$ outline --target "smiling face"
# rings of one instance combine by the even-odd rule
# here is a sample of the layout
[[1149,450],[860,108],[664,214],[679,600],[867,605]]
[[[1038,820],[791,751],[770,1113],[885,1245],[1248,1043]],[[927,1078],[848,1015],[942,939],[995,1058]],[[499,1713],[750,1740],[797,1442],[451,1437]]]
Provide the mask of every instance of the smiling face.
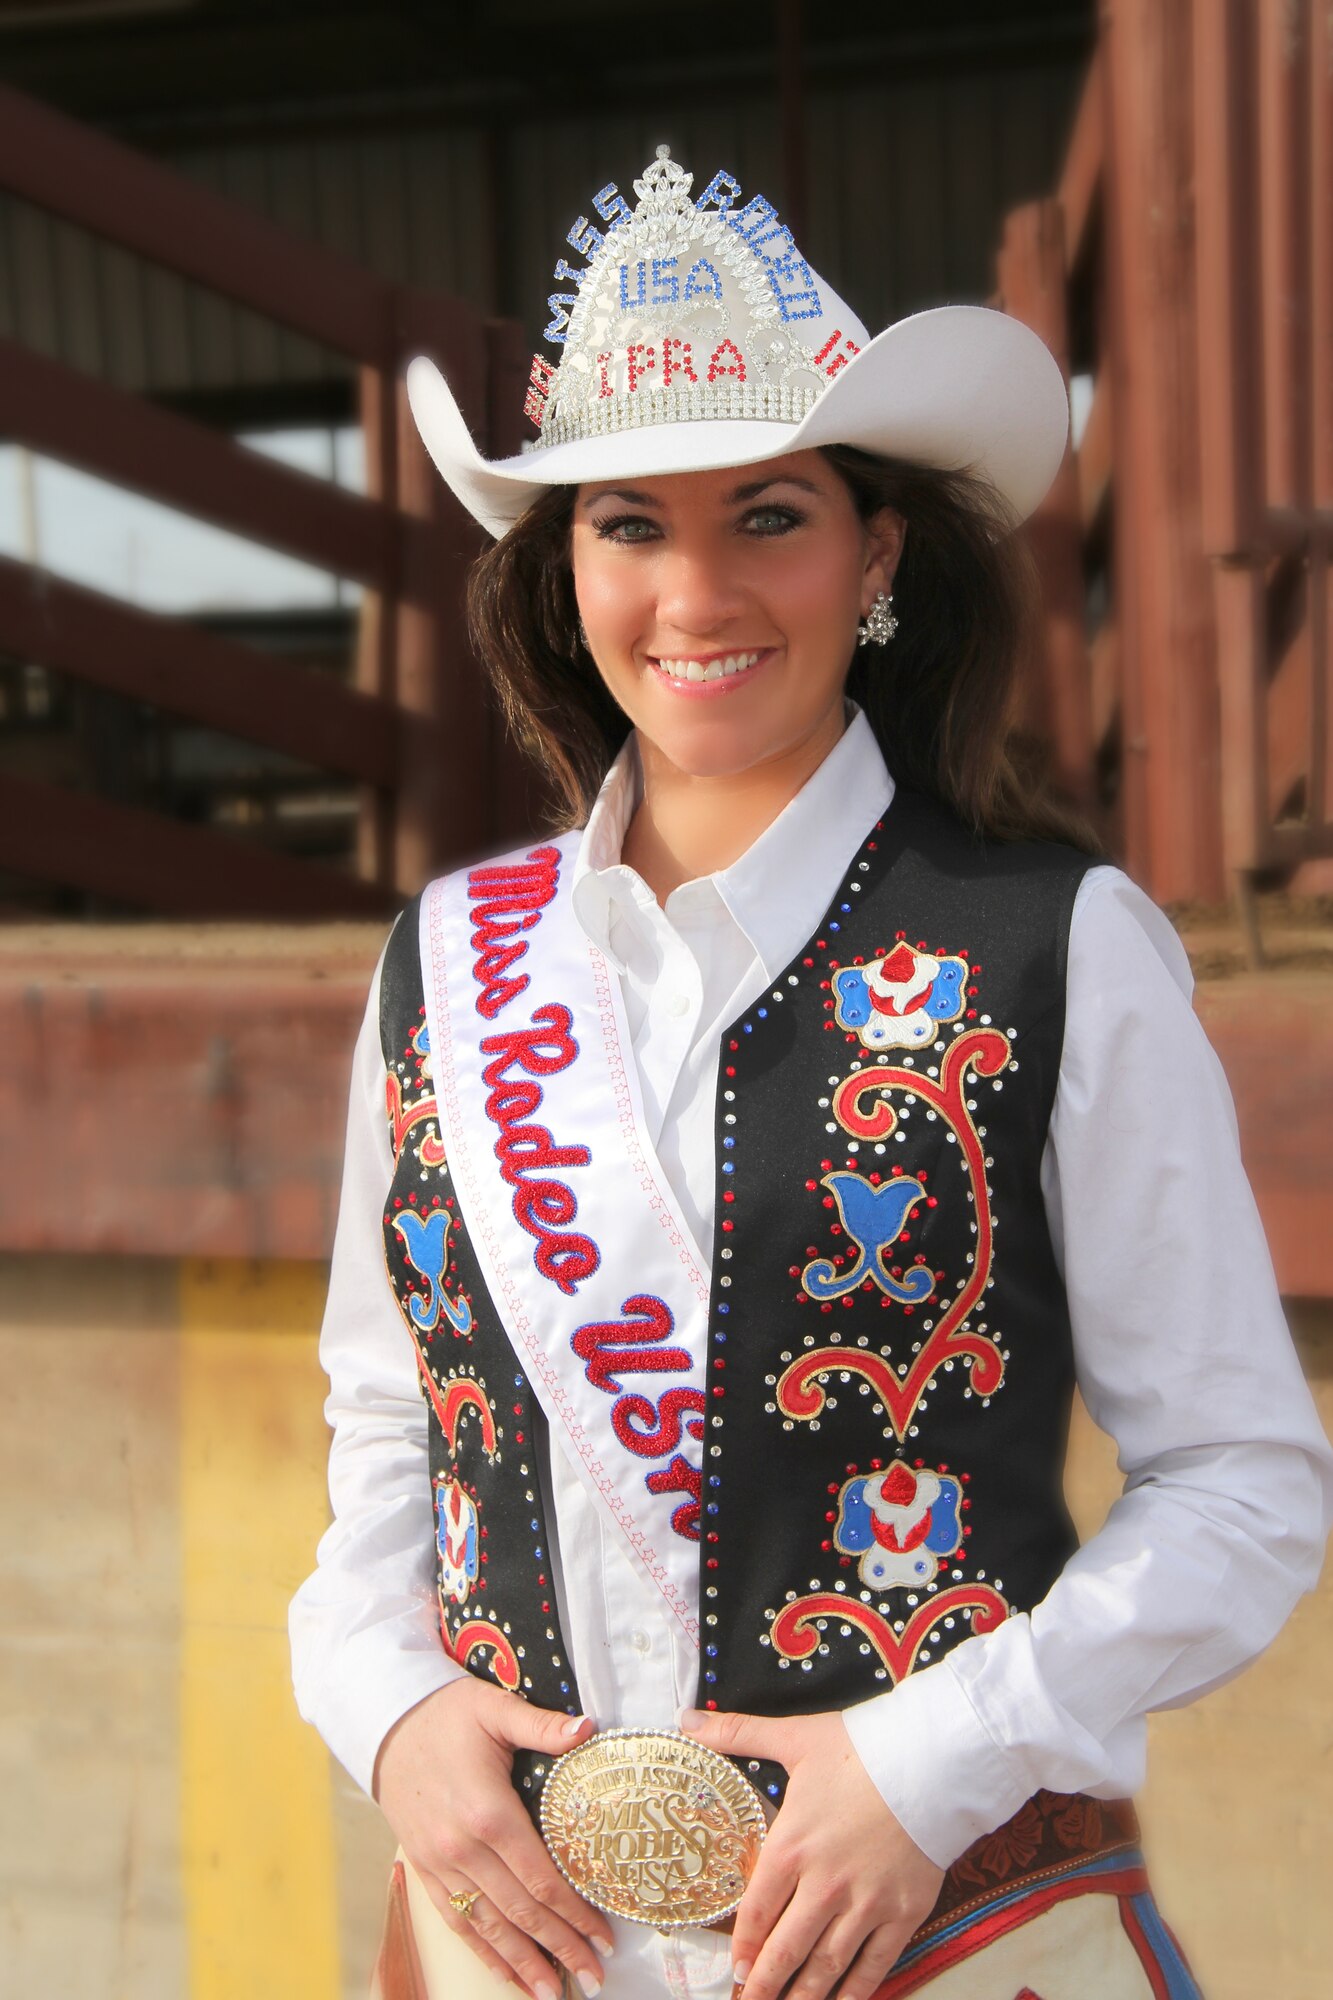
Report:
[[699,778],[728,776],[789,760],[815,767],[842,732],[842,689],[856,647],[856,627],[879,590],[890,591],[906,524],[891,508],[864,523],[842,478],[818,450],[804,450],[755,465],[580,485],[572,517],[571,547],[576,598],[594,663],[643,742],[681,772]]

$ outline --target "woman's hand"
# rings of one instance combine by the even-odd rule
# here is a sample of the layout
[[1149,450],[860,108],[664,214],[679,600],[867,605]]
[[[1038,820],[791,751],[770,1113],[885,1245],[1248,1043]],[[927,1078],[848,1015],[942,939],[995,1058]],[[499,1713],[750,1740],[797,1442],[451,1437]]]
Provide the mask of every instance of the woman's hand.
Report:
[[[593,1722],[536,1706],[469,1673],[433,1693],[402,1716],[385,1737],[376,1761],[374,1796],[447,1925],[501,1978],[519,1981],[538,2000],[559,2000],[560,1979],[550,1959],[569,1967],[585,1994],[594,1994],[604,1981],[594,1941],[608,1956],[614,1940],[606,1917],[586,1902],[560,1874],[511,1783],[512,1751],[518,1746],[557,1756],[596,1732]],[[466,1917],[448,1902],[449,1893],[474,1889],[482,1891]]]
[[685,1734],[730,1757],[765,1757],[783,1765],[790,1775],[784,1801],[765,1838],[757,1864],[737,1910],[732,1937],[733,1969],[747,2000],[867,2000],[935,1904],[944,1873],[911,1840],[879,1794],[857,1754],[838,1711],[785,1719],[688,1709],[680,1721]]

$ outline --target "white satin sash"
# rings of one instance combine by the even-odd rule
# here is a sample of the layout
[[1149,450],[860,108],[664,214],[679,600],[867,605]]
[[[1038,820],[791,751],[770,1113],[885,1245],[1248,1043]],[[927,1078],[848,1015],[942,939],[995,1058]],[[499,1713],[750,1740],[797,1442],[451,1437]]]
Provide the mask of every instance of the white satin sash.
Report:
[[460,1207],[494,1304],[551,1425],[559,1427],[582,1480],[697,1647],[700,1499],[709,1280],[649,1141],[618,979],[573,917],[570,890],[578,834],[430,884],[422,899],[420,942],[431,1058],[444,1144]]

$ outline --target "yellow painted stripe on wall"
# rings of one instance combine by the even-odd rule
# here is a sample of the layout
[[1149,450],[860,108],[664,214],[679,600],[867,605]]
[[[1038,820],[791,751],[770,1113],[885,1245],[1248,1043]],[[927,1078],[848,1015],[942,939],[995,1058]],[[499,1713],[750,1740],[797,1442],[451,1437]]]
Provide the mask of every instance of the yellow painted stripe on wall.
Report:
[[316,1343],[326,1275],[318,1266],[185,1261],[180,1269],[183,1616],[181,1665],[182,1841],[191,2000],[337,2000],[340,1988],[331,1771],[327,1751],[293,1705],[286,1622],[289,1597],[310,1568],[327,1516],[325,1475],[327,1444]]

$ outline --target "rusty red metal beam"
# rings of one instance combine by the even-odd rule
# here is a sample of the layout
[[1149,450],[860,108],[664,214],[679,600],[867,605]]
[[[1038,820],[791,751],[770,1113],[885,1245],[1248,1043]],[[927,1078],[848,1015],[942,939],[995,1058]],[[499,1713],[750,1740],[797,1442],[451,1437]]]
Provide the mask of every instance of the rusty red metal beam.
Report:
[[1108,618],[1099,628],[1089,648],[1093,736],[1094,745],[1101,750],[1116,720],[1119,699],[1118,632],[1114,621]]
[[[491,698],[492,841],[507,848],[528,839],[534,828],[550,822],[554,802],[534,762],[519,749]],[[524,437],[533,435],[532,423],[523,414],[523,400],[532,356],[523,330],[516,322],[496,319],[485,322],[488,397],[487,426],[488,453],[493,459],[518,454]]]
[[[1119,554],[1114,581],[1115,645],[1094,656],[1094,706],[1106,689],[1106,672],[1098,684],[1097,667],[1112,669],[1115,700],[1099,704],[1104,715],[1119,719],[1119,780],[1113,818],[1117,856],[1137,881],[1149,879],[1149,823],[1146,744],[1141,677],[1135,669],[1134,648],[1141,607],[1131,542]],[[1098,72],[1101,90],[1103,245],[1103,291],[1099,382],[1108,391],[1107,409],[1110,428],[1107,456],[1112,469],[1111,500],[1113,530],[1123,511],[1115,490],[1124,473],[1118,458],[1125,426],[1124,399],[1131,381],[1124,351],[1129,311],[1117,248],[1125,228],[1118,175],[1120,150],[1112,106],[1112,68],[1105,45],[1109,24],[1101,33]]]
[[1327,824],[1330,783],[1330,762],[1333,757],[1333,732],[1330,728],[1330,682],[1333,678],[1333,536],[1326,532],[1312,534],[1307,578],[1309,635],[1308,662],[1309,749],[1307,775],[1307,813],[1313,825],[1322,828]]
[[1312,529],[1309,546],[1311,747],[1308,800],[1311,821],[1321,827],[1326,823],[1333,784],[1333,728],[1330,723],[1333,670],[1333,18],[1328,7],[1309,0],[1308,110],[1310,182],[1308,255],[1309,315],[1310,500]]
[[0,86],[0,186],[117,244],[360,361],[385,362],[395,353],[392,288],[359,266],[292,235],[179,174],[8,87]]
[[1261,215],[1258,268],[1249,272],[1262,328],[1263,371],[1260,384],[1265,496],[1270,504],[1299,510],[1309,504],[1309,311],[1308,216],[1310,196],[1306,73],[1309,7],[1298,0],[1290,4],[1253,9],[1253,31],[1257,41],[1258,191]]
[[177,619],[154,616],[0,556],[0,648],[73,677],[285,753],[313,765],[386,787],[395,781],[400,720],[390,705],[347,687],[331,675],[265,654]]
[[1154,0],[1104,0],[1101,15],[1109,86],[1108,252],[1115,302],[1113,413],[1116,431],[1114,496],[1117,587],[1129,586],[1119,614],[1127,758],[1143,762],[1142,795],[1134,800],[1132,867],[1158,898],[1221,898],[1225,892],[1219,798],[1220,758],[1216,687],[1216,616],[1208,565],[1199,541],[1201,411],[1196,383],[1199,347],[1192,248],[1197,186],[1188,93],[1182,108],[1182,80],[1191,77],[1190,14]]
[[[1214,565],[1226,863],[1239,877],[1329,851],[1329,515],[1318,511],[1333,483],[1333,443],[1329,438],[1333,349],[1333,196],[1327,184],[1330,156],[1329,25],[1326,10],[1309,0],[1280,9],[1250,9],[1235,0],[1201,0],[1194,13],[1195,178],[1212,198],[1197,205],[1196,266],[1199,313],[1203,544]],[[1294,553],[1307,564],[1300,692],[1275,661],[1267,584],[1272,555]],[[1273,772],[1284,789],[1295,771],[1306,776],[1304,824],[1274,827]]]
[[1249,57],[1244,16],[1233,0],[1199,0],[1193,31],[1193,153],[1196,184],[1210,193],[1195,209],[1195,277],[1198,300],[1198,395],[1209,417],[1200,430],[1202,543],[1207,556],[1233,558],[1255,554],[1262,544],[1263,474],[1259,421],[1262,356],[1251,294],[1259,257],[1253,189],[1257,176],[1253,108],[1247,84]]
[[1104,136],[1104,80],[1101,67],[1103,58],[1099,47],[1090,64],[1072,128],[1056,193],[1063,215],[1065,268],[1073,272],[1087,255],[1092,222],[1102,190],[1105,157]]
[[[399,513],[396,391],[393,373],[385,368],[360,370],[360,405],[368,491],[378,504],[388,507],[415,534],[421,529]],[[396,592],[371,589],[363,596],[358,623],[355,669],[356,685],[364,692],[396,705],[399,604]],[[395,798],[386,788],[365,787],[360,794],[357,833],[358,872],[390,889],[393,883]]]
[[1216,668],[1219,696],[1222,777],[1221,798],[1225,863],[1229,872],[1245,874],[1257,869],[1270,855],[1269,736],[1268,700],[1261,672],[1265,649],[1264,582],[1262,568],[1249,564],[1217,567],[1213,578],[1218,626]]
[[1077,468],[1081,518],[1085,534],[1091,531],[1108,499],[1112,480],[1112,441],[1113,427],[1111,379],[1104,369],[1096,378],[1092,401],[1077,454]]
[[401,567],[399,536],[414,530],[387,507],[237,445],[219,432],[111,387],[9,340],[0,339],[0,435],[331,571],[381,590],[395,588]]
[[319,863],[298,860],[247,841],[188,824],[164,821],[162,816],[9,772],[0,774],[0,867],[29,878],[75,886],[93,895],[157,914],[201,918],[248,916],[290,919],[377,914],[392,906],[381,888]]
[[1308,705],[1312,636],[1311,621],[1307,618],[1300,622],[1290,643],[1273,662],[1267,700],[1267,793],[1276,811],[1300,779],[1306,776],[1311,722]]
[[[406,601],[398,612],[396,700],[404,712],[393,878],[401,892],[413,892],[433,875],[476,854],[493,839],[496,806],[493,755],[494,720],[484,675],[467,638],[464,602],[467,572],[487,537],[444,485],[424,448],[400,381],[396,386],[396,436],[398,504],[420,527],[409,552]],[[403,321],[411,326],[414,345],[437,362],[461,403],[484,419],[487,407],[487,338],[484,322],[417,291],[402,294]]]
[[1315,508],[1333,512],[1333,19],[1328,8],[1311,0],[1309,71],[1310,188],[1309,232],[1312,497]]
[[[1042,577],[1045,619],[1038,702],[1042,734],[1051,746],[1053,774],[1065,796],[1085,810],[1093,804],[1091,715],[1082,559],[1082,524],[1076,458],[1068,447],[1051,489],[1025,529]],[[1063,213],[1057,200],[1049,199],[1025,204],[1007,214],[996,273],[1005,311],[1037,331],[1059,363],[1069,386],[1069,339]]]

